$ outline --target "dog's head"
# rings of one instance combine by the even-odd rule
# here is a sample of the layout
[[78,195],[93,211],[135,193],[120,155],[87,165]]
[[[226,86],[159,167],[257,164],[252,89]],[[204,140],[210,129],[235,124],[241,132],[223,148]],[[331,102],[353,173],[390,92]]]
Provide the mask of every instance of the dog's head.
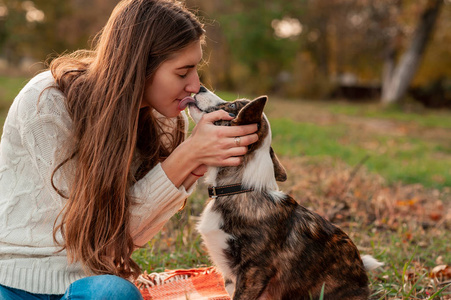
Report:
[[[285,170],[275,154],[271,146],[271,134],[270,125],[263,111],[268,98],[264,95],[253,100],[239,99],[232,102],[225,101],[205,88],[201,88],[198,94],[194,96],[195,102],[189,104],[189,113],[195,123],[199,122],[203,114],[222,109],[236,116],[236,118],[230,121],[221,120],[215,123],[216,125],[231,126],[254,124],[258,124],[258,132],[259,140],[255,143],[250,145],[247,153],[244,158],[243,164],[247,164],[244,171],[249,173],[248,177],[256,177],[255,174],[270,175],[272,174],[262,174],[262,172],[267,173],[272,169],[273,171],[273,178],[278,181],[285,181],[287,177]],[[272,164],[272,168],[265,168],[268,164]],[[246,174],[244,174],[244,181],[246,181]]]

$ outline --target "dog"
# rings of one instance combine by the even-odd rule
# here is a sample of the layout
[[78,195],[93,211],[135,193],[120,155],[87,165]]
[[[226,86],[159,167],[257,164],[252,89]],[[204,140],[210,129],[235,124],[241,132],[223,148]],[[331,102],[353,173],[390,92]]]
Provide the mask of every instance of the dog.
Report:
[[236,167],[210,167],[206,176],[206,182],[210,185],[209,190],[210,199],[203,212],[197,227],[207,248],[211,260],[223,275],[227,291],[234,300],[243,299],[249,300],[254,299],[319,299],[322,295],[324,299],[368,299],[370,291],[368,286],[369,282],[366,271],[381,266],[379,262],[370,256],[361,257],[357,248],[348,236],[342,230],[319,215],[298,204],[292,197],[280,191],[276,181],[285,181],[287,177],[286,172],[271,147],[271,126],[263,111],[267,99],[266,95],[253,100],[239,99],[232,102],[227,102],[205,88],[201,88],[188,105],[191,118],[198,123],[204,114],[221,109],[233,114],[237,117],[231,121],[218,121],[216,125],[231,126],[257,123],[259,140],[250,146],[240,165]]

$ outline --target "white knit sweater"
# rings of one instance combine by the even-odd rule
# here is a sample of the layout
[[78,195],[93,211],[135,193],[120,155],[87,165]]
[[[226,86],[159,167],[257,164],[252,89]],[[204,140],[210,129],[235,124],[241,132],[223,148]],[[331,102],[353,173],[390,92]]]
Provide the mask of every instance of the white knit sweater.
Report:
[[[50,72],[46,71],[36,76],[23,88],[14,101],[6,119],[0,144],[0,284],[40,294],[63,294],[70,284],[76,280],[86,276],[78,263],[69,265],[65,252],[56,253],[59,249],[55,244],[52,237],[54,223],[66,200],[57,194],[51,184],[51,175],[53,171],[70,150],[70,140],[71,120],[65,107],[63,94],[55,88],[45,89],[56,84]],[[138,203],[132,207],[132,226],[131,231],[135,242],[142,243],[151,239],[171,216],[176,213],[193,189],[176,188],[168,178],[159,164],[132,187],[132,195]],[[72,173],[66,169],[55,174],[56,187],[67,192]]]

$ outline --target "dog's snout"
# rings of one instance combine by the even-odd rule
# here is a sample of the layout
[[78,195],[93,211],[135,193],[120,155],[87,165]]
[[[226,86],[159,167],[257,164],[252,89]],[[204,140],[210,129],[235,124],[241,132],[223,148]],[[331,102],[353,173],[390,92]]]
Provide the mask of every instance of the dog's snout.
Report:
[[201,85],[199,90],[198,93],[203,93],[207,92],[207,89],[203,86]]

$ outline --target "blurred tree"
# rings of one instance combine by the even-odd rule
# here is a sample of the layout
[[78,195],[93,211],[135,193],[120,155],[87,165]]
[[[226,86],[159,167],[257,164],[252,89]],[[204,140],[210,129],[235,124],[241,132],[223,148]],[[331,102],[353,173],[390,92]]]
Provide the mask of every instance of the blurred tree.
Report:
[[[393,85],[397,74],[409,74],[415,85],[425,85],[451,77],[451,0],[288,0],[275,0],[268,2],[256,0],[186,0],[187,6],[203,17],[207,32],[207,45],[204,50],[204,58],[209,66],[201,70],[202,81],[215,88],[236,91],[242,93],[278,93],[295,97],[327,97],[336,85],[348,83],[379,88]],[[118,0],[0,0],[0,58],[5,58],[15,66],[25,57],[31,57],[42,62],[50,54],[90,47],[89,42],[105,23]],[[424,59],[417,72],[401,72],[402,59],[400,54],[405,49],[411,48],[409,43],[415,34],[419,18],[427,6],[435,3],[441,7],[444,1],[446,9],[442,9],[433,38],[429,40],[430,46],[416,53],[424,53]]]
[[451,0],[442,8],[443,9],[437,22],[436,29],[429,46],[426,51],[420,67],[412,85],[417,86],[426,85],[431,83],[431,81],[438,81],[444,78],[451,78]]
[[412,36],[411,41],[409,46],[401,56],[397,65],[395,65],[396,56],[399,50],[394,43],[391,44],[386,57],[386,69],[384,73],[382,92],[382,103],[387,104],[395,103],[404,97],[415,75],[431,36],[444,0],[428,0],[416,26],[416,28]]
[[40,1],[43,3],[36,3],[31,1],[3,0],[7,11],[2,20],[2,34],[3,38],[0,47],[0,54],[5,58],[13,65],[17,65],[23,57],[45,57],[42,53],[48,53],[49,49],[57,50],[63,48],[61,44],[61,37],[55,34],[61,20],[70,10],[68,2],[62,2],[53,0],[45,1]]
[[[357,86],[364,86],[369,89],[373,89],[383,85],[385,91],[389,90],[394,91],[393,87],[397,76],[402,79],[403,84],[401,89],[397,89],[398,99],[402,98],[413,78],[423,78],[423,83],[434,78],[442,78],[451,75],[451,68],[445,63],[451,59],[451,44],[441,41],[451,39],[450,22],[446,15],[450,16],[449,3],[443,18],[438,18],[438,12],[443,7],[444,0],[380,0],[376,1],[368,0],[311,0],[305,3],[304,14],[300,17],[306,29],[303,33],[304,45],[302,51],[307,51],[319,70],[317,78],[341,85],[346,84]],[[422,31],[413,28],[425,28],[425,22],[419,22],[421,15],[432,11],[433,6],[436,10],[431,19],[439,21],[436,32],[441,38],[431,40],[427,38],[431,35],[433,26],[426,27],[428,34],[419,39],[417,33]],[[422,67],[429,70],[429,79],[415,72],[423,53],[429,57],[429,61],[442,61],[434,64],[435,75],[431,68]],[[408,60],[400,60],[395,72],[395,65],[403,49],[416,49],[417,57],[408,72],[405,67]],[[428,42],[433,44],[425,51]],[[418,41],[409,45],[409,41],[414,40]]]
[[17,65],[25,56],[41,61],[45,60],[49,54],[55,55],[68,51],[89,47],[88,40],[102,28],[117,1],[113,0],[70,0],[66,1],[52,0],[2,0],[7,13],[0,17],[0,57],[4,57],[12,66]]
[[[279,38],[275,36],[274,30],[271,25],[273,21],[299,12],[299,4],[286,0],[263,2],[256,0],[233,0],[211,1],[192,0],[188,2],[188,6],[195,7],[209,19],[214,19],[214,23],[208,24],[207,29],[209,40],[216,52],[209,52],[209,58],[216,64],[220,64],[224,67],[218,76],[223,78],[222,82],[216,82],[218,87],[256,93],[270,92],[277,90],[281,73],[287,69],[291,71],[291,65],[300,45],[297,40]],[[245,80],[246,85],[242,86]]]

